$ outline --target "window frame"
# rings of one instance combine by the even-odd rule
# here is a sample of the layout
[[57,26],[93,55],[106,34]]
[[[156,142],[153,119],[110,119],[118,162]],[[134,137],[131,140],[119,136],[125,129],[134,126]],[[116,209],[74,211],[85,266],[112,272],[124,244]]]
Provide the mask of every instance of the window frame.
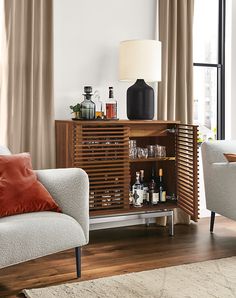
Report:
[[193,67],[200,67],[217,68],[217,124],[216,122],[217,128],[217,139],[220,140],[225,139],[225,24],[226,4],[226,0],[218,0],[219,5],[218,16],[218,63],[193,63]]

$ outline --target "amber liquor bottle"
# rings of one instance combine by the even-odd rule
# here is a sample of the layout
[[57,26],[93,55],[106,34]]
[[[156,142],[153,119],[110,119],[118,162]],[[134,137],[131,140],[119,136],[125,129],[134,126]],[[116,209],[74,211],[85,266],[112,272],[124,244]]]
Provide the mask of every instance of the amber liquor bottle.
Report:
[[117,102],[114,98],[114,94],[113,87],[109,87],[109,97],[106,103],[106,118],[111,120],[113,119],[117,119]]

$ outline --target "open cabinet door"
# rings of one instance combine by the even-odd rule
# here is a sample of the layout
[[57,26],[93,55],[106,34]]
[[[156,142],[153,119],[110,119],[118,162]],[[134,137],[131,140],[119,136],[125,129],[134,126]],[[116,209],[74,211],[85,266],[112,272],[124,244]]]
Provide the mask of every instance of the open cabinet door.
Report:
[[198,134],[198,126],[194,125],[177,124],[176,145],[176,163],[177,185],[177,191],[178,207],[190,215],[192,220],[197,221],[199,213],[199,205],[198,180],[199,173],[198,164],[198,148],[197,144]]

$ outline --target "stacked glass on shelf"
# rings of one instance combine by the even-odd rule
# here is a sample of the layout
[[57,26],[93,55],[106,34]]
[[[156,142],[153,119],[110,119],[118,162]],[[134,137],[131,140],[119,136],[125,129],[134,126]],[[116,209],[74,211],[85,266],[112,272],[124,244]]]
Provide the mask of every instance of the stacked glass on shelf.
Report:
[[[92,87],[90,86],[85,86],[84,89],[84,99],[79,105],[79,103],[74,106],[70,106],[74,115],[73,119],[92,120],[102,120],[104,119],[113,120],[117,119],[117,102],[115,98],[114,100],[114,94],[113,87],[109,87],[109,95],[108,100],[107,100],[103,103],[100,98],[99,92],[97,91],[96,90],[94,94],[92,94]],[[94,99],[92,101],[92,97],[93,95]]]
[[159,157],[166,157],[166,148],[167,147],[156,144],[154,145],[147,145],[147,147],[137,147],[137,141],[135,140],[129,140],[129,155],[130,159],[143,159]]
[[[163,180],[163,170],[161,167],[158,172],[158,176],[156,177],[154,168],[152,168],[152,171],[151,178],[149,183],[145,182],[144,175],[144,170],[140,170],[139,172],[136,172],[136,180],[132,187],[130,191],[130,195],[129,200],[130,204],[134,206],[135,207],[141,207],[144,205],[156,205],[160,203],[165,203],[167,199],[166,190]],[[174,201],[176,200],[175,195],[175,194],[170,195],[172,196],[168,196],[168,200]]]

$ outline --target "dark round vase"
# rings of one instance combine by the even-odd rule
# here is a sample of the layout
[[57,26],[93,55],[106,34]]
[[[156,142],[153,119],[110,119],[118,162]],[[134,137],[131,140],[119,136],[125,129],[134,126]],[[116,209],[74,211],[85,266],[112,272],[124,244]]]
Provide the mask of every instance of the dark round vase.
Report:
[[135,84],[128,88],[127,93],[127,115],[128,119],[133,120],[152,120],[154,116],[154,91],[152,87],[146,84],[144,80],[142,79],[138,79],[135,83]]

